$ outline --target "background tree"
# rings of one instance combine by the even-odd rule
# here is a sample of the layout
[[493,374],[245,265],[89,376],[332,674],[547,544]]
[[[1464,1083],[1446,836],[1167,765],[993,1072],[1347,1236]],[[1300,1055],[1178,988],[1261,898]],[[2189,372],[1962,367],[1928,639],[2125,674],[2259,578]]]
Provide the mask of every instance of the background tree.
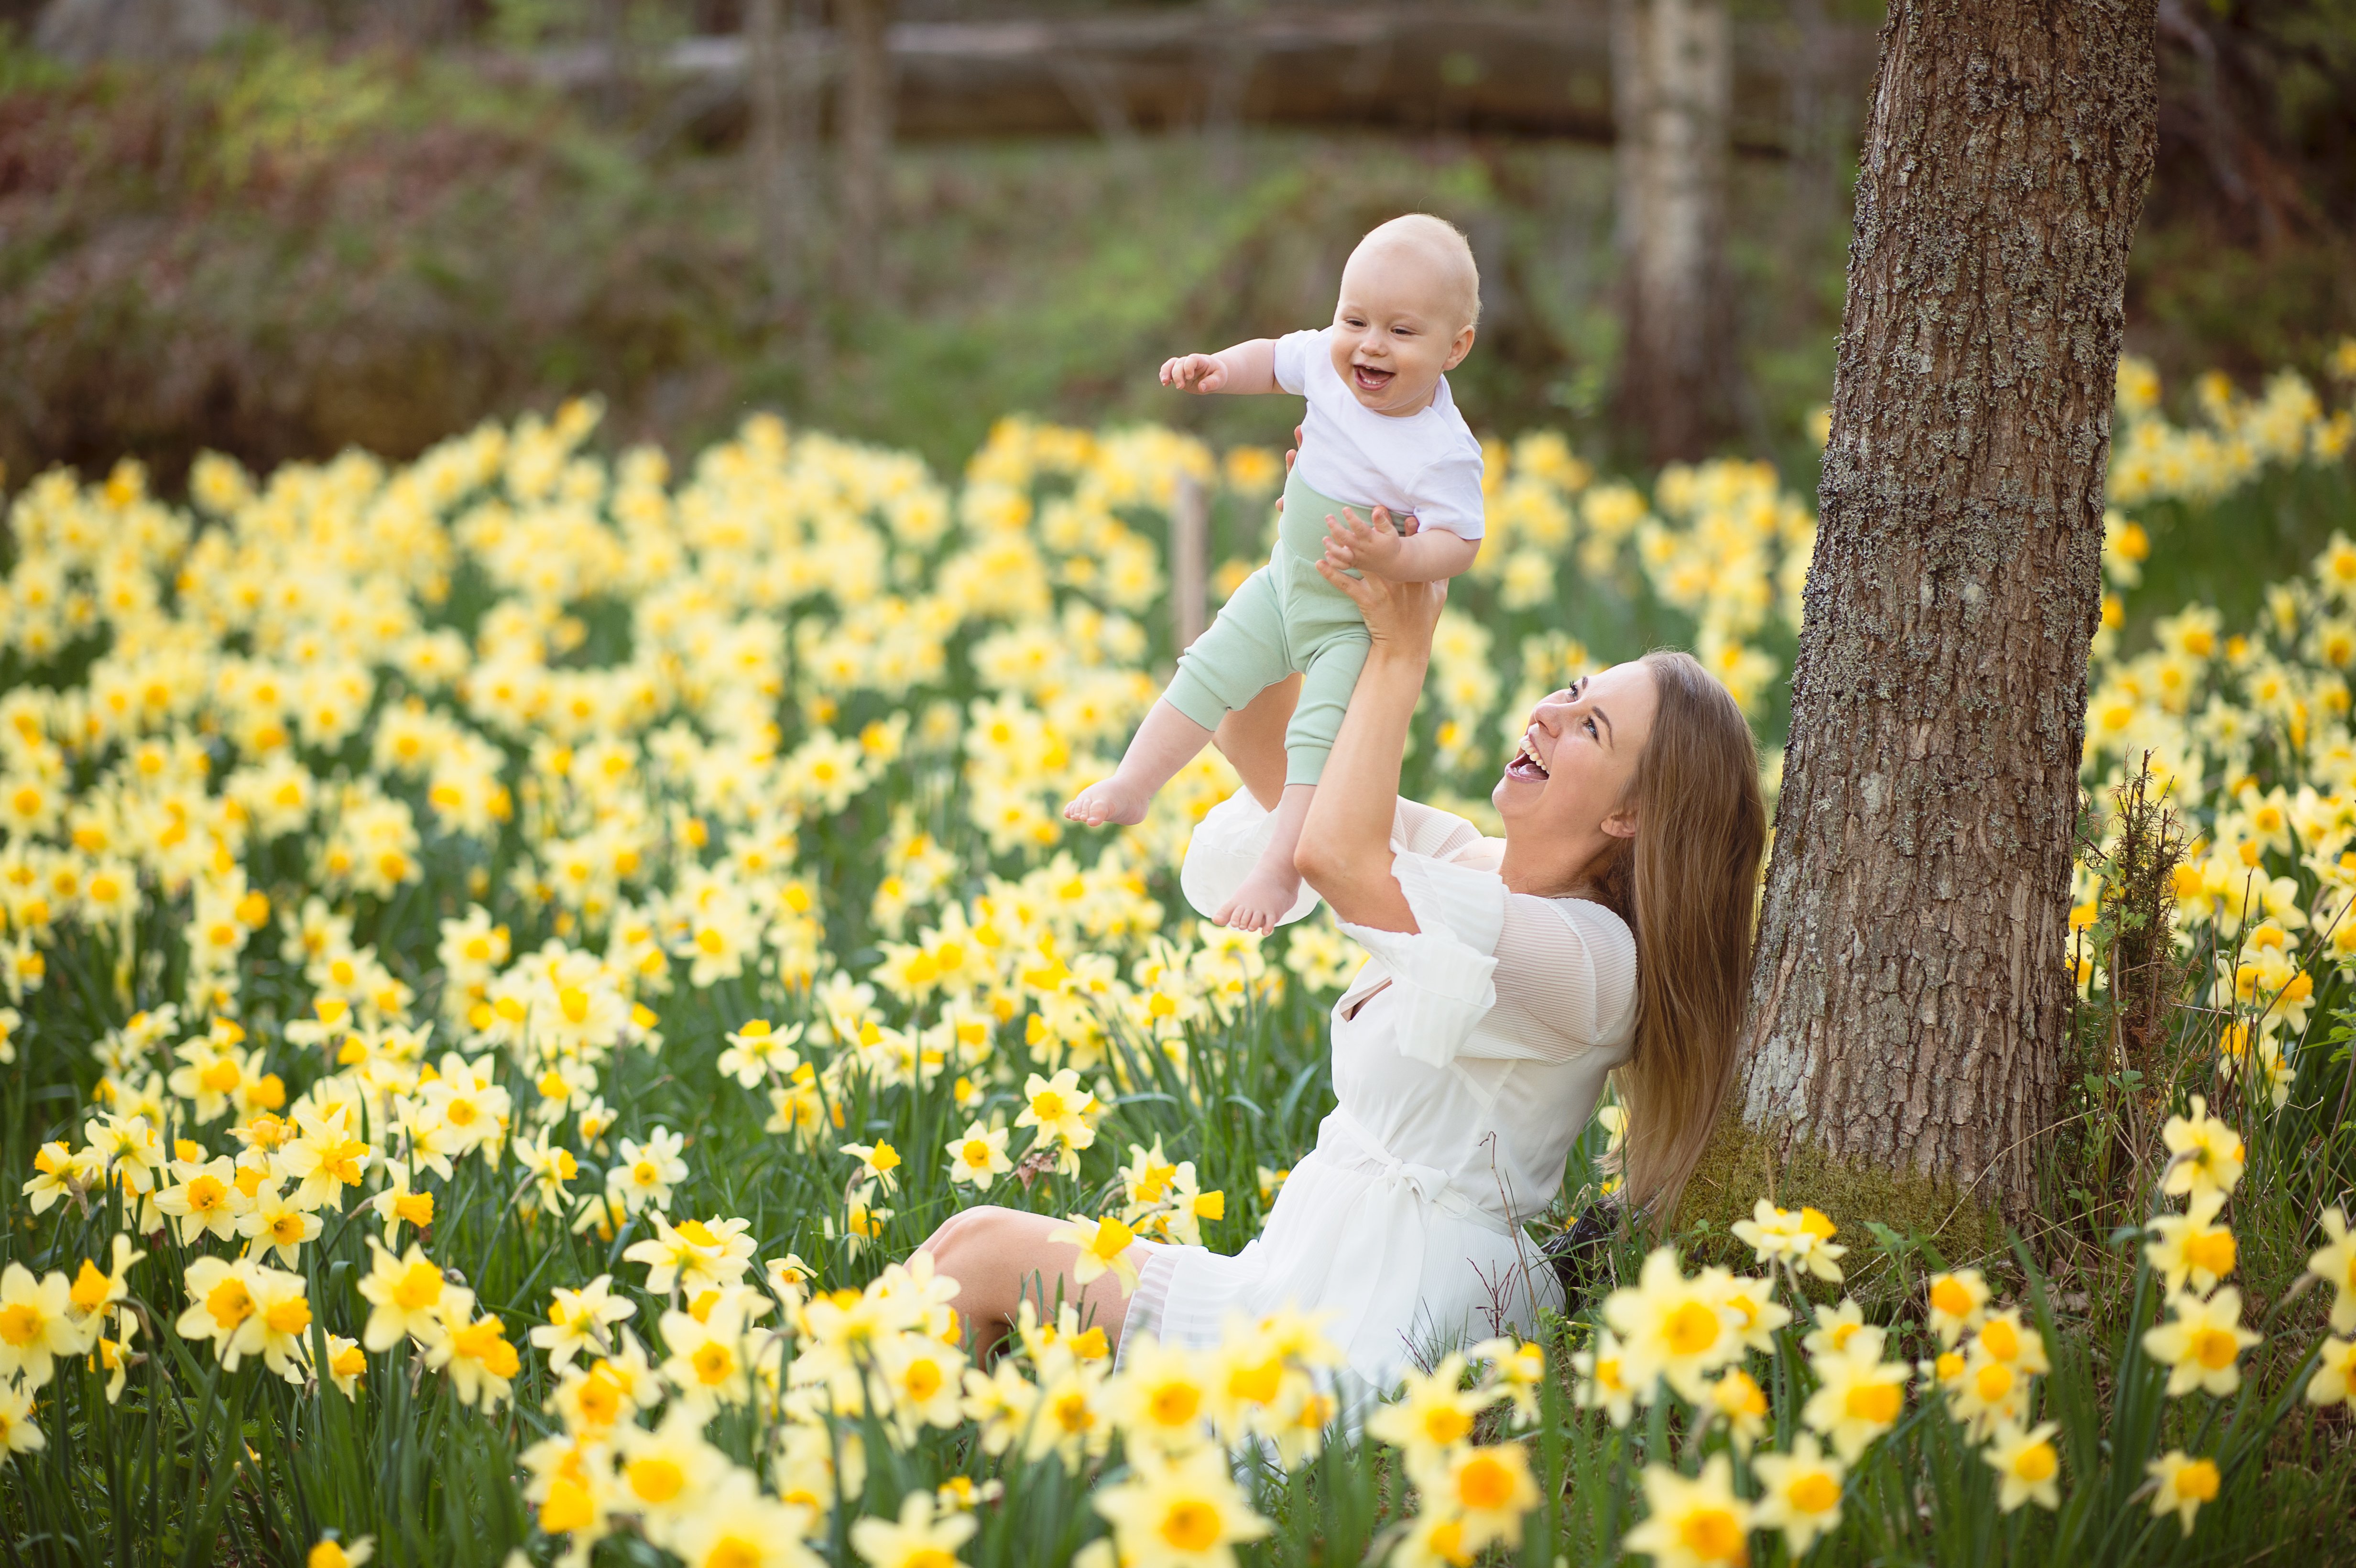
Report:
[[2064,949],[2090,637],[2098,619],[2104,486],[2126,261],[2155,154],[2154,0],[1899,0],[1888,16],[1860,176],[1817,536],[1794,679],[1794,718],[1765,899],[1739,1114],[1699,1185],[1745,1201],[1774,1178],[1842,1212],[1933,1230],[2031,1197],[2037,1140],[2056,1114],[2071,988]]
[[839,103],[841,288],[851,299],[864,300],[873,290],[887,197],[894,107],[892,70],[888,39],[895,0],[836,0],[835,19],[844,54]]
[[1733,88],[1732,29],[1724,0],[1613,0],[1612,10],[1612,88],[1615,127],[1615,197],[1622,266],[1622,327],[1620,392],[1622,420],[1654,462],[1702,457],[1728,432],[1735,367],[1724,264],[1726,183]]

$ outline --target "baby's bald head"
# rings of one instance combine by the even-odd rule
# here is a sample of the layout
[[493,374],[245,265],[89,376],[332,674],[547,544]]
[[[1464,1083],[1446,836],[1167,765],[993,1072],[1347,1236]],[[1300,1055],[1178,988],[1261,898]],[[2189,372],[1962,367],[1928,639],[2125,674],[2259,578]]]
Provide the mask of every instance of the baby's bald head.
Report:
[[1430,311],[1451,331],[1477,325],[1480,312],[1479,276],[1467,237],[1448,221],[1427,214],[1408,214],[1388,220],[1368,232],[1353,252],[1343,272],[1345,292],[1354,273],[1365,268],[1381,268],[1430,300]]

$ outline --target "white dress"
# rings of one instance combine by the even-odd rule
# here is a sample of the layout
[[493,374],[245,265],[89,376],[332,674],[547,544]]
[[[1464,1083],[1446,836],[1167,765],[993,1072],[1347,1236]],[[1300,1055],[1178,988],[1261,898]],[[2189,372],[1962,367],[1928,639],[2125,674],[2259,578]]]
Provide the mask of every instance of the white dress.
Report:
[[[1413,935],[1342,924],[1371,955],[1333,1008],[1330,1036],[1336,1108],[1321,1125],[1317,1147],[1295,1166],[1258,1237],[1235,1256],[1150,1242],[1126,1320],[1124,1346],[1147,1332],[1167,1344],[1215,1347],[1231,1315],[1252,1319],[1286,1306],[1328,1314],[1327,1329],[1356,1377],[1379,1391],[1451,1349],[1531,1323],[1537,1305],[1560,1302],[1559,1285],[1521,1228],[1557,1197],[1569,1151],[1594,1112],[1608,1071],[1630,1054],[1636,1008],[1634,938],[1620,918],[1594,901],[1509,894],[1495,869],[1504,842],[1483,837],[1464,818],[1402,800],[1392,834],[1393,868],[1419,929]],[[1199,908],[1232,891],[1266,832],[1267,814],[1241,791],[1206,816],[1190,847],[1186,891]]]

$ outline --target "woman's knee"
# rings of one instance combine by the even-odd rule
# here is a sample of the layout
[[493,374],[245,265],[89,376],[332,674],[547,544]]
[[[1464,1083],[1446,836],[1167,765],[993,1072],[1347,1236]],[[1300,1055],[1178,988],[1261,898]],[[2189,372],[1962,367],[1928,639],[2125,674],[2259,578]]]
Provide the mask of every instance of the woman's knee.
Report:
[[954,1260],[967,1260],[992,1246],[1006,1230],[1005,1221],[1015,1212],[997,1206],[985,1205],[961,1211],[945,1219],[921,1248],[933,1255],[936,1267],[946,1273],[955,1273],[947,1265]]

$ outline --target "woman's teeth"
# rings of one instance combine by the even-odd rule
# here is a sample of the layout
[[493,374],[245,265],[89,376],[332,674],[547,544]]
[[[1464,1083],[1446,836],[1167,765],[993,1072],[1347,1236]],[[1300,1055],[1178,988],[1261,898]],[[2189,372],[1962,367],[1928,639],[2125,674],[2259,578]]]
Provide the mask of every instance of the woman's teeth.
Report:
[[1551,776],[1544,760],[1540,756],[1531,737],[1526,731],[1521,739],[1515,761],[1526,763],[1542,776]]

